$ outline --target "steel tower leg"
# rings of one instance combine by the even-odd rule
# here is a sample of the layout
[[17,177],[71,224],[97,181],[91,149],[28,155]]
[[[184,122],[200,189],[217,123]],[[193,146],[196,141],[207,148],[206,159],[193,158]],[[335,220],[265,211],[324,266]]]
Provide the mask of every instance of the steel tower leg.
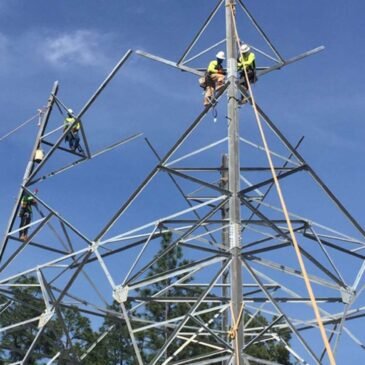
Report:
[[[221,208],[221,214],[224,227],[222,231],[222,243],[227,251],[228,251],[230,247],[229,236],[229,227],[227,227],[227,222],[229,218],[229,201]],[[220,186],[222,189],[229,190],[228,181],[228,155],[225,153],[222,157],[221,174],[221,179]],[[229,271],[226,271],[222,276],[222,281],[223,285],[222,290],[222,298],[229,298]],[[226,333],[228,335],[223,339],[228,342],[229,318],[229,311],[225,310],[222,315],[222,331]],[[221,365],[229,365],[229,360],[227,360]]]
[[231,272],[231,295],[232,315],[231,322],[232,328],[236,329],[233,345],[235,351],[233,365],[243,365],[241,350],[242,350],[244,341],[243,332],[243,323],[242,319],[236,324],[241,315],[243,301],[242,278],[242,267],[240,258],[241,250],[240,224],[241,220],[240,211],[241,204],[238,194],[240,190],[240,169],[239,146],[239,130],[237,109],[238,107],[237,99],[238,91],[236,83],[237,79],[237,49],[235,41],[234,20],[233,22],[234,10],[234,0],[226,0],[226,34],[227,56],[227,72],[229,84],[227,91],[228,103],[227,109],[228,125],[228,163],[229,189],[232,195],[229,201],[229,213],[230,233],[229,238],[232,257]]
[[[23,185],[27,185],[29,182],[29,178],[32,174],[35,168],[36,164],[34,161],[35,152],[40,146],[40,140],[44,133],[46,129],[47,125],[52,109],[55,100],[55,96],[58,91],[58,82],[56,81],[53,85],[51,93],[47,104],[46,111],[43,116],[40,125],[35,142],[26,170],[23,177]],[[8,235],[12,228],[16,220],[16,216],[18,209],[23,193],[23,189],[21,188],[18,193],[7,227],[4,237],[1,243],[0,250],[0,262],[1,262],[8,240],[9,240]]]

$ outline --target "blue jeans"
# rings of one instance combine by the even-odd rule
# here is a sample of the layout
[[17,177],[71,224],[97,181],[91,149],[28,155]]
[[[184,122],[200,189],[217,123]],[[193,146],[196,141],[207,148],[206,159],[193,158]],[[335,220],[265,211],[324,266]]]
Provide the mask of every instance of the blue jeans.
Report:
[[80,142],[80,138],[78,134],[78,132],[71,132],[71,131],[66,135],[66,139],[64,140],[68,141],[70,149],[74,151],[78,149],[79,147]]

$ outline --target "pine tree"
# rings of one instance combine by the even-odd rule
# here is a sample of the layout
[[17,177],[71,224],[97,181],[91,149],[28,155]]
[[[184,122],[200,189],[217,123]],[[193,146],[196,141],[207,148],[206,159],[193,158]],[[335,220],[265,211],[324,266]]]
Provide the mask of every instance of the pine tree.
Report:
[[[290,353],[285,347],[284,343],[271,341],[269,342],[260,342],[256,343],[249,347],[245,353],[252,356],[260,359],[274,361],[283,365],[292,365],[290,358]],[[264,316],[259,313],[255,317],[254,319],[249,322],[248,328],[265,328],[269,324],[267,320]],[[288,332],[278,331],[274,331],[284,340],[285,344],[289,342],[291,338],[291,334]],[[248,315],[245,315],[245,322],[248,322],[250,319]],[[270,320],[274,321],[275,317]]]
[[[164,303],[151,301],[145,304],[145,313],[143,313],[143,318],[157,323],[166,321],[175,318],[185,316],[191,307],[191,304],[180,302],[173,303],[169,302]],[[147,362],[153,358],[173,332],[173,327],[165,326],[158,329],[148,330],[144,335],[145,338],[143,348],[143,354]],[[175,246],[168,254],[161,257],[150,269],[148,273],[150,277],[187,265],[190,261],[184,259],[181,247]],[[173,297],[197,297],[201,294],[202,290],[197,288],[193,289],[173,286],[160,296]],[[155,283],[152,288],[143,289],[140,292],[141,297],[149,297],[173,284],[173,279],[169,278]],[[188,346],[181,355],[174,356],[174,360],[178,361],[180,357],[184,358],[188,357],[191,358],[210,351],[210,349],[200,346]],[[171,243],[172,239],[172,233],[169,230],[162,235],[161,246],[160,250],[157,255],[164,251]],[[166,357],[170,356],[184,341],[178,339],[166,349]],[[206,314],[199,317],[204,322],[208,321],[213,314]],[[199,306],[199,310],[203,310],[209,307],[208,303],[203,303]],[[186,324],[196,327],[196,322],[190,321]],[[193,279],[185,281],[186,284]],[[174,281],[179,280],[177,276]]]
[[[68,365],[73,362],[77,363],[79,356],[96,340],[96,334],[92,331],[90,320],[79,313],[76,307],[61,308],[61,311],[72,345],[72,350],[65,348],[64,341],[66,337],[64,331],[64,327],[58,319],[56,314],[47,324],[43,333],[37,341],[27,362],[27,365],[37,365],[46,363],[46,359],[52,357],[60,351],[61,354],[58,359],[58,365]],[[0,318],[0,327],[4,327],[40,316],[44,310],[44,302],[39,287],[35,286],[16,286],[6,292],[2,291],[2,295],[3,301],[7,299],[10,304],[3,312]],[[23,326],[6,331],[1,333],[0,342],[1,359],[7,363],[21,361],[24,357],[29,347],[32,343],[38,331],[38,322],[36,321],[27,326]],[[33,277],[22,277],[15,284],[37,284],[37,280]],[[84,364],[95,364],[94,359],[92,355],[82,362]]]
[[[160,303],[152,301],[146,304],[143,318],[157,323],[165,321],[169,319],[185,315],[190,308],[190,305],[183,303]],[[291,365],[290,358],[290,354],[283,343],[272,342],[262,342],[251,346],[246,352],[247,354],[261,359],[275,361],[284,365]],[[181,248],[177,246],[167,255],[160,258],[151,268],[148,274],[151,277],[176,268],[181,267],[189,263],[183,256]],[[152,359],[158,350],[162,347],[166,340],[172,333],[173,329],[167,328],[159,331],[154,330],[148,331],[144,334],[145,342],[143,349],[143,355],[147,361]],[[201,293],[201,288],[190,289],[174,287],[165,292],[165,296],[181,297],[185,296],[198,297]],[[152,289],[144,289],[140,291],[141,296],[149,297],[172,284],[172,279],[167,279],[154,284]],[[183,354],[184,358],[196,356],[211,351],[201,346],[189,346]],[[268,320],[259,313],[254,319],[250,321],[249,327],[264,327],[268,325]],[[164,233],[161,243],[161,248],[158,254],[162,252],[170,245],[172,237],[171,232]],[[179,346],[179,341],[175,341],[175,345],[170,346],[167,351],[167,357]],[[287,344],[291,337],[290,333],[286,332],[285,334],[279,333]],[[214,323],[209,326],[212,327],[221,328],[221,323]],[[205,303],[200,305],[199,309],[205,309],[210,306]],[[209,320],[209,314],[201,317],[204,322]],[[244,322],[248,322],[249,318],[246,314]],[[189,322],[193,326],[197,325],[193,322]],[[179,355],[174,360],[179,361]]]
[[[41,298],[39,289],[35,286],[27,287],[13,287],[4,294],[3,298],[9,300],[9,306],[4,311],[0,317],[0,327],[4,327],[30,319],[41,315],[43,310],[42,305],[43,302]],[[35,322],[24,328],[15,328],[2,333],[0,341],[3,352],[3,359],[12,362],[19,361],[23,359],[38,330]],[[59,333],[54,333],[54,327],[46,332],[39,343],[35,347],[28,361],[28,365],[37,364],[37,360],[42,359],[52,346],[52,342],[56,342],[59,337]],[[28,284],[32,285],[36,284],[36,278],[21,278],[15,284]]]
[[107,334],[97,346],[96,351],[100,360],[94,364],[113,365],[134,365],[136,362],[134,356],[133,346],[124,320],[120,319],[117,314],[121,312],[120,305],[114,301],[112,305],[108,309],[108,310],[116,313],[116,315],[109,314],[105,317],[104,322],[99,331],[99,335]]
[[[27,363],[31,365],[38,365],[46,363],[46,359],[61,351],[58,361],[58,365],[66,365],[82,363],[88,365],[132,365],[136,364],[133,346],[124,320],[118,315],[121,311],[118,303],[114,302],[107,310],[111,313],[106,316],[103,324],[97,334],[92,330],[91,323],[87,317],[81,315],[76,307],[61,308],[62,314],[67,331],[72,343],[72,352],[65,348],[65,338],[64,329],[56,316],[48,322],[44,332],[37,342]],[[2,304],[11,299],[11,303],[0,317],[0,327],[5,327],[14,323],[37,317],[44,311],[44,303],[38,286],[23,287],[19,286],[6,291],[2,290]],[[11,362],[22,361],[38,330],[36,323],[23,328],[3,332],[0,337],[0,365]],[[151,301],[145,304],[144,311],[138,314],[142,319],[157,323],[185,315],[190,308],[189,303],[164,303]],[[137,336],[138,345],[145,361],[150,361],[161,348],[173,331],[171,327],[165,326],[157,330],[148,330]],[[291,365],[290,354],[283,343],[270,341],[257,343],[251,346],[246,353],[257,358],[277,362],[284,365]],[[189,263],[183,256],[181,248],[177,246],[167,255],[160,258],[150,269],[147,275],[151,277],[176,268],[181,267]],[[199,288],[192,289],[173,287],[163,295],[179,297],[188,296],[197,297],[202,292]],[[167,279],[153,284],[150,288],[141,290],[139,294],[143,297],[149,297],[172,284],[172,279]],[[181,356],[192,358],[209,350],[201,346],[189,346]],[[268,326],[268,320],[259,313],[250,323],[248,328],[262,328]],[[86,358],[80,361],[80,357],[98,337],[108,331],[106,336]],[[160,251],[157,255],[170,245],[172,236],[168,233],[163,235]],[[18,279],[17,284],[37,284],[36,278],[31,277]],[[167,349],[167,356],[173,353],[181,344],[178,340]],[[279,332],[280,336],[287,344],[290,340],[291,336],[289,332]],[[210,306],[204,302],[198,309],[205,309]],[[204,322],[209,320],[209,314],[201,317]],[[249,320],[248,314],[245,314],[245,323]],[[125,303],[129,309],[132,303]],[[210,325],[219,327],[220,323]],[[191,321],[192,327],[197,325]],[[179,360],[179,354],[174,360]]]

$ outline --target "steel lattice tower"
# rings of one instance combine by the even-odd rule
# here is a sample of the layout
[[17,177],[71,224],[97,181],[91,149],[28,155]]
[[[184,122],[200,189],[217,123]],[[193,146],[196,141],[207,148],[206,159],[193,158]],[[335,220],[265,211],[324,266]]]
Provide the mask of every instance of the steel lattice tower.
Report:
[[[263,39],[273,55],[254,49],[274,64],[257,69],[260,77],[320,51],[320,47],[290,59],[283,58],[242,1],[220,0],[179,60],[175,62],[141,51],[128,50],[77,115],[80,122],[83,152],[74,152],[61,145],[71,127],[50,128],[50,117],[59,110],[62,114],[68,108],[58,95],[59,86],[57,81],[53,86],[23,181],[1,246],[0,257],[0,315],[11,309],[15,299],[8,287],[36,287],[41,298],[38,316],[0,328],[1,334],[31,326],[37,331],[34,339],[19,364],[26,364],[52,319],[62,322],[67,340],[58,353],[44,354],[49,364],[56,364],[61,357],[80,364],[113,329],[113,325],[78,359],[64,324],[63,311],[68,308],[90,316],[109,317],[126,325],[133,347],[136,365],[273,364],[277,362],[255,358],[246,351],[258,344],[280,344],[288,350],[296,364],[327,364],[327,352],[323,347],[303,279],[306,275],[314,289],[322,321],[335,357],[341,346],[342,334],[346,333],[356,346],[364,348],[361,338],[348,327],[348,322],[364,317],[365,307],[361,305],[361,294],[364,288],[365,257],[360,251],[365,247],[364,230],[297,150],[301,141],[294,147],[250,94],[240,85],[237,74],[237,55],[236,18],[240,11]],[[162,157],[147,139],[147,142],[158,161],[156,165],[94,238],[87,237],[52,206],[30,190],[34,184],[51,181],[72,168],[139,136],[131,136],[98,152],[91,152],[83,125],[86,113],[100,94],[132,55],[142,56],[196,76],[205,75],[203,70],[189,64],[221,44],[225,44],[227,57],[227,75],[225,87],[216,95],[218,106],[206,106]],[[157,218],[147,222],[136,222],[132,228],[122,221],[130,208],[143,202],[145,194],[165,195],[153,184],[164,180],[163,190],[171,189],[181,198],[171,210],[161,207],[156,213]],[[336,212],[336,224],[332,227],[296,211],[306,200],[296,198],[295,192],[301,189],[305,192],[309,183],[320,188],[319,196],[332,202],[332,211]],[[38,201],[38,215],[30,225],[30,235],[24,243],[17,238],[16,222],[22,195],[26,191]],[[223,11],[227,33],[224,40],[188,58],[211,22]],[[286,188],[290,210],[290,222],[298,239],[300,252],[305,259],[308,276],[298,266],[292,237],[274,188],[275,179]],[[247,121],[252,107],[256,110],[265,130],[274,164],[275,178],[270,173],[270,167],[264,153],[266,149]],[[168,307],[182,302],[187,310],[184,314],[170,317],[167,312],[163,321],[155,322],[145,315],[147,306],[153,303]],[[147,361],[140,340],[146,332],[166,335],[163,346]],[[50,254],[50,260],[40,262],[34,267],[14,267],[14,262],[21,263],[25,249],[41,250]],[[160,269],[158,273],[151,274],[161,260],[175,254],[178,248],[188,260],[173,268]],[[46,165],[57,157],[57,150],[74,156],[73,162],[51,172],[43,172]],[[203,128],[213,129],[208,115],[213,107],[226,114],[224,122],[208,135]],[[103,275],[106,285],[101,289],[89,274],[95,271]],[[91,288],[87,293],[72,291],[75,281]],[[34,162],[34,154],[40,148],[47,152],[40,163]],[[55,237],[44,243],[37,241],[46,230]],[[265,315],[266,322],[254,327],[249,325],[260,315]],[[35,276],[36,284],[22,284],[19,279]],[[293,343],[287,343],[281,334],[290,332]],[[242,94],[249,101],[242,107],[237,103]],[[167,234],[169,238],[161,251],[159,243]],[[113,300],[118,306],[118,312],[109,308]],[[192,349],[202,350],[194,358]]]

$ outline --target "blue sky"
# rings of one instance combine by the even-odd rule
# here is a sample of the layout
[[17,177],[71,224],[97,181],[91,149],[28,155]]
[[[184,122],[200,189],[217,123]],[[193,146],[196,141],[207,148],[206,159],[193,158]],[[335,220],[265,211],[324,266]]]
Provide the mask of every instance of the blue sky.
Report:
[[[0,137],[33,115],[45,104],[54,81],[60,81],[60,99],[77,112],[127,49],[140,49],[176,61],[209,13],[214,2],[206,0],[104,1],[37,1],[3,0],[0,5],[0,102],[2,113]],[[284,57],[288,58],[323,44],[325,51],[259,79],[254,91],[258,102],[277,124],[293,144],[304,135],[301,153],[361,223],[365,224],[363,212],[365,128],[363,121],[365,98],[363,73],[365,24],[363,18],[365,4],[359,0],[348,3],[336,0],[294,2],[290,0],[250,0],[245,2]],[[85,127],[94,150],[137,132],[143,132],[161,154],[167,150],[202,109],[202,96],[195,76],[166,67],[148,60],[132,56],[84,118]],[[156,161],[141,137],[140,139],[38,186],[42,197],[92,238],[154,165]],[[0,143],[2,160],[0,192],[0,231],[4,231],[34,142],[38,126],[34,122]],[[209,44],[224,38],[224,27],[221,19],[212,23],[201,44]],[[257,37],[240,22],[241,38],[254,45]],[[224,111],[220,108],[216,128],[224,129]],[[148,202],[168,209],[168,199]],[[204,67],[215,51],[194,65]],[[144,220],[152,219],[154,211],[144,211]],[[131,223],[138,213],[131,212]],[[211,137],[207,128],[206,137]]]
[[[94,90],[118,59],[128,48],[141,49],[172,59],[178,58],[210,9],[210,1],[174,3],[162,0],[151,4],[142,1],[130,2],[93,2],[81,1],[76,4],[65,1],[50,5],[46,2],[4,1],[1,5],[0,69],[2,114],[1,133],[3,134],[29,117],[45,102],[53,81],[60,80],[63,100],[77,110]],[[344,182],[331,185],[345,201],[351,203],[354,214],[361,219],[361,201],[352,198],[347,177],[350,173],[353,191],[361,191],[362,170],[360,166],[362,151],[362,114],[364,77],[361,70],[364,53],[362,42],[365,29],[360,15],[364,6],[360,1],[352,2],[351,8],[343,3],[330,1],[298,3],[287,1],[264,1],[259,4],[249,0],[247,4],[283,55],[290,57],[321,44],[327,46],[324,52],[269,76],[255,87],[258,96],[275,121],[280,121],[285,133],[294,141],[302,135],[306,136],[303,151],[307,159],[317,168],[322,169],[321,174],[330,184],[334,177]],[[128,70],[116,80],[114,85],[125,76],[134,81],[146,107],[146,117],[139,117],[139,122],[128,120],[120,121],[122,129],[143,131],[151,138],[150,128],[156,131],[157,124],[151,121],[162,107],[151,102],[150,93],[159,93],[161,97],[174,99],[172,108],[182,113],[181,119],[189,119],[200,109],[200,95],[193,76],[187,75],[185,87],[170,87],[173,77],[180,74],[170,69],[161,71],[162,67],[149,62],[133,61],[133,71]],[[33,142],[34,128],[30,127],[3,142],[0,148],[8,152],[3,171],[11,171],[11,178],[3,181],[2,188],[5,192],[14,194]],[[173,123],[167,121],[172,115],[167,104],[163,110],[168,116],[162,120],[164,130],[170,132]],[[99,127],[106,135],[110,132],[98,120]],[[138,108],[138,97],[133,95],[133,106]],[[183,113],[187,106],[191,106],[193,113]],[[101,106],[101,99],[99,113],[103,113],[108,106]]]

